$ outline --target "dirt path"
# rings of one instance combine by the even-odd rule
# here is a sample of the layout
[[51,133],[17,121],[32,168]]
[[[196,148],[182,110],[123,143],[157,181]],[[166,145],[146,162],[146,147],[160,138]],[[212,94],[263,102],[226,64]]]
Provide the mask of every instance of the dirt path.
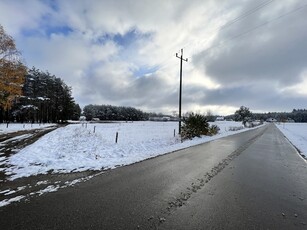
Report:
[[24,196],[26,197],[34,195],[39,195],[44,192],[45,188],[54,188],[65,187],[71,183],[75,183],[79,180],[86,180],[90,177],[98,172],[92,171],[81,172],[62,174],[54,174],[50,173],[45,175],[40,175],[22,178],[11,181],[5,173],[5,169],[11,166],[7,164],[7,161],[10,156],[16,153],[20,150],[33,143],[43,136],[52,131],[66,125],[55,125],[53,126],[29,130],[24,130],[0,135],[0,202],[6,200],[13,198],[17,196]]
[[14,154],[16,148],[17,150],[21,149],[33,143],[41,137],[46,134],[58,128],[60,126],[58,125],[54,126],[48,127],[47,128],[28,130],[24,130],[6,134],[0,135],[1,156],[9,157],[10,155]]
[[60,125],[55,125],[49,127],[38,129],[29,130],[25,130],[4,134],[0,135],[0,151],[1,163],[5,162],[3,163],[5,164],[0,164],[0,182],[6,181],[6,177],[3,170],[1,170],[9,166],[5,163],[6,159],[10,156],[17,152],[21,149],[33,143],[39,139],[39,138],[48,133],[60,127]]

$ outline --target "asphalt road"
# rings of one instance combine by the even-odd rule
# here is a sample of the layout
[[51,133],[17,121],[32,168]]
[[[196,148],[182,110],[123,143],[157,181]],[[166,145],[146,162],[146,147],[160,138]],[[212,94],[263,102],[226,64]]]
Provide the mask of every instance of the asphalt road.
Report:
[[25,202],[16,203],[0,208],[0,229],[152,229],[307,229],[307,164],[273,124],[267,126],[169,154],[129,166],[109,171],[97,176],[86,182],[51,193],[31,198]]

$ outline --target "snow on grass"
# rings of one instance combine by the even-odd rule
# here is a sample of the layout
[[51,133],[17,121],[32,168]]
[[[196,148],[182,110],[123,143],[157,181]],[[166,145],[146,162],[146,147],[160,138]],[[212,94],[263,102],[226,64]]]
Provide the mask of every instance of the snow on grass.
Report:
[[277,126],[279,129],[288,139],[297,149],[299,149],[301,155],[306,159],[307,159],[307,123],[283,123],[281,124],[277,124]]
[[3,134],[12,133],[10,132],[15,132],[23,130],[28,130],[44,128],[52,126],[56,125],[54,124],[47,124],[33,123],[35,124],[27,123],[23,123],[25,124],[19,123],[9,123],[8,128],[6,123],[0,123],[0,135]]
[[[182,142],[177,134],[174,138],[174,128],[176,133],[178,132],[178,122],[144,122],[122,123],[94,124],[87,124],[87,128],[83,125],[70,125],[58,129],[44,136],[36,142],[8,158],[7,165],[12,165],[5,169],[5,173],[10,176],[10,180],[31,175],[44,174],[49,172],[58,173],[65,173],[89,170],[111,169],[120,166],[127,165],[170,152],[213,140],[236,133],[246,131],[247,129],[236,131],[228,131],[230,127],[239,127],[243,124],[236,122],[215,122],[220,128],[220,134],[211,137],[205,136]],[[118,144],[115,143],[115,137],[117,131],[118,133]]]

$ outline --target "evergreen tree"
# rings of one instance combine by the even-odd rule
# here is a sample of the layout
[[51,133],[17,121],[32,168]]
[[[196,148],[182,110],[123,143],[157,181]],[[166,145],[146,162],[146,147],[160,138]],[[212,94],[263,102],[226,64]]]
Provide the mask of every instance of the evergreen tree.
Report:
[[65,121],[74,117],[75,102],[71,94],[71,88],[66,85],[63,80],[52,75],[48,72],[43,72],[33,67],[28,73],[25,78],[25,83],[23,87],[23,96],[21,96],[19,102],[15,104],[14,109],[14,116],[16,120],[22,122],[26,121],[37,122],[61,122]]
[[244,107],[246,106],[241,106],[240,109],[235,112],[235,117],[237,121],[242,121],[243,125],[245,126],[249,118],[250,119],[252,115],[252,114],[249,109],[250,108]]

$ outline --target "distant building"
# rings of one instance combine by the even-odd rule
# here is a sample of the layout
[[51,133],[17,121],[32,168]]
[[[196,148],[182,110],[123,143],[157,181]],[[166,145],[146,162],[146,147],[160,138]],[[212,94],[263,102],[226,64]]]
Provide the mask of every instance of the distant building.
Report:
[[178,118],[173,117],[169,116],[163,116],[159,117],[149,117],[149,121],[165,121],[163,122],[170,121],[178,121]]
[[170,117],[166,116],[164,116],[163,118],[162,116],[162,121],[170,121],[171,120]]
[[286,122],[290,123],[294,123],[296,121],[292,120],[294,119],[288,118]]
[[268,122],[276,122],[278,121],[274,118],[269,118],[265,121]]
[[80,116],[79,120],[81,121],[85,121],[86,119],[86,117],[84,116]]
[[224,121],[226,119],[224,117],[220,116],[221,117],[217,117],[215,121]]

